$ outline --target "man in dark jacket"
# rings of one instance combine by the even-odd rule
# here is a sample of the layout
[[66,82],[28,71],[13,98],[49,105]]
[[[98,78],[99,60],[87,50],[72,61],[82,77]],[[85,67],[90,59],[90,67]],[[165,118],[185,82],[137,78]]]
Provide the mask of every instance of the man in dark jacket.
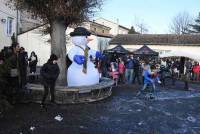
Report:
[[135,82],[136,77],[139,85],[141,84],[140,79],[140,67],[139,56],[134,62],[134,71],[133,84],[135,83]]
[[128,84],[132,84],[133,80],[134,69],[133,71],[134,67],[134,62],[133,55],[132,55],[128,57],[126,62],[125,63],[125,68],[126,66],[125,73],[126,83]]
[[20,88],[24,89],[27,83],[27,78],[26,80],[27,76],[27,72],[28,60],[28,54],[27,53],[23,47],[21,47],[20,50],[18,57],[19,59],[19,69],[21,82],[20,83]]
[[44,85],[44,93],[41,105],[44,106],[44,103],[48,94],[50,88],[51,98],[51,102],[55,103],[54,102],[54,96],[55,84],[60,72],[59,68],[57,64],[58,57],[54,54],[53,53],[50,57],[50,58],[47,63],[44,64],[41,69],[40,72],[42,80],[42,84]]

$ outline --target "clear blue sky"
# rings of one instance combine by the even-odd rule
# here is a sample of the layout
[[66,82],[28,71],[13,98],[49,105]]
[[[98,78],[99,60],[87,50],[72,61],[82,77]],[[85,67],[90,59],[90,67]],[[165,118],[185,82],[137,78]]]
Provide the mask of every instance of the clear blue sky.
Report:
[[95,15],[96,18],[101,17],[111,20],[116,22],[117,19],[119,19],[119,23],[127,27],[131,27],[131,25],[136,25],[137,21],[142,22],[148,26],[149,32],[150,33],[169,33],[169,26],[171,22],[173,17],[179,13],[185,11],[189,13],[192,17],[196,18],[198,14],[200,11],[200,0],[105,0],[102,10]]

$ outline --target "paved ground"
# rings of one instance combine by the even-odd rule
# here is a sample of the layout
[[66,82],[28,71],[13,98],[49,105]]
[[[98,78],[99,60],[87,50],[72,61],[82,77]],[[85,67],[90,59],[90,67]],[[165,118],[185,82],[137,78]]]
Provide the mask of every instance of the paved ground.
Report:
[[[147,100],[142,97],[139,98],[135,96],[138,86],[130,86],[124,85],[113,88],[113,96],[103,101],[89,104],[73,105],[58,105],[60,106],[47,105],[47,112],[37,104],[20,104],[4,115],[0,114],[0,134],[65,134],[200,134],[200,93],[198,89],[200,90],[200,85],[191,85],[192,91],[182,91],[183,85],[178,82],[176,87],[159,88],[158,96],[156,100],[152,101]],[[64,118],[61,122],[55,120],[54,117],[59,114]],[[29,130],[31,126],[35,127],[34,131]]]

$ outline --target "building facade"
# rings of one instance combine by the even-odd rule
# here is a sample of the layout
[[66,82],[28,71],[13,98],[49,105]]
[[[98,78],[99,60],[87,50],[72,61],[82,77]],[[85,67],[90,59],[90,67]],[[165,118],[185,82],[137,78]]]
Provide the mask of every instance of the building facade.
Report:
[[16,26],[17,14],[16,10],[14,10],[6,6],[5,0],[0,0],[0,49],[1,49],[5,46],[10,46],[11,44],[11,36],[14,34],[16,34]]
[[104,25],[99,24],[93,21],[87,21],[89,22],[85,22],[84,21],[83,26],[91,31],[102,34],[110,34],[110,32],[111,28]]
[[120,26],[118,22],[116,23],[109,20],[107,20],[103,18],[99,18],[95,20],[95,22],[100,24],[111,28],[110,33],[111,34],[115,36],[115,35],[122,34],[128,34],[128,33],[130,29],[125,27],[121,25]]
[[118,45],[121,45],[128,50],[132,52],[140,48],[144,45],[148,45],[148,47],[160,53],[161,54],[167,53],[171,51],[183,52],[187,52],[191,53],[200,57],[200,36],[198,35],[183,35],[165,34],[129,34],[125,35],[118,35],[113,38],[109,43],[109,49],[114,47]]

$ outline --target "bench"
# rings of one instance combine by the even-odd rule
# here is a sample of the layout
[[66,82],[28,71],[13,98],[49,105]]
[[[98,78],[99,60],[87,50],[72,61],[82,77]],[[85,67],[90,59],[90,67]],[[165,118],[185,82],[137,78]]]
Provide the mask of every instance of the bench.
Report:
[[39,80],[40,74],[41,73],[28,73],[27,75],[29,82],[31,80],[31,76],[32,77],[36,78],[36,80]]
[[[59,91],[67,93],[72,93],[73,95],[73,101],[78,101],[79,97],[79,94],[80,90],[78,89],[61,89],[63,90],[59,90]],[[63,101],[64,99],[64,97],[62,96]]]
[[[69,94],[67,93],[72,93],[73,95],[73,101],[78,101],[79,95],[79,91],[81,90],[77,89],[73,89],[61,87],[55,87],[55,92],[58,91],[59,92],[63,92]],[[27,88],[34,91],[39,91],[43,92],[44,91],[44,87],[42,85],[36,84],[27,84]],[[62,96],[62,101],[64,97],[64,93]]]
[[[110,79],[106,78],[104,78],[104,79],[100,81],[100,83],[95,85],[89,86],[74,87],[60,86],[56,86],[55,89],[55,101],[60,104],[79,103],[92,102],[101,100],[108,97],[112,94],[112,86],[114,83],[114,81]],[[43,85],[39,84],[34,84],[30,83],[26,85],[28,89],[32,90],[32,92],[31,96],[34,102],[40,102],[42,98],[44,89]]]

